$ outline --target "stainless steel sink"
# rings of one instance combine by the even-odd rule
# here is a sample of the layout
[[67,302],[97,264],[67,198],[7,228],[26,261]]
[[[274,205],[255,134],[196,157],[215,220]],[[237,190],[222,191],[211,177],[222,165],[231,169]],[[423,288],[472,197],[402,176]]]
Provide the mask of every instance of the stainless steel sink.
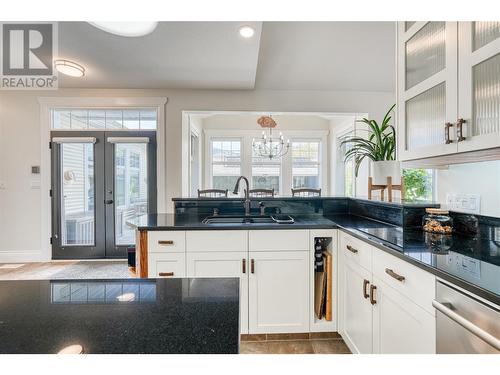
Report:
[[205,218],[202,222],[202,224],[215,225],[242,224],[242,225],[261,224],[294,224],[294,219],[290,216],[277,218],[272,216],[254,216],[220,215],[217,216],[209,216]]

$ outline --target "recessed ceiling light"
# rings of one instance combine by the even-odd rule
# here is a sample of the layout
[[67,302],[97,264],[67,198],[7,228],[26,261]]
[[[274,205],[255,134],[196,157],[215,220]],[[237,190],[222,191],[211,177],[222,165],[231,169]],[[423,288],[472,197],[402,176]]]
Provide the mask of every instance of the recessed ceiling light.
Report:
[[157,26],[159,22],[88,22],[92,25],[106,32],[121,36],[128,37],[138,37],[147,35],[153,32]]
[[55,60],[54,64],[57,71],[63,74],[74,77],[81,77],[85,75],[85,68],[82,66],[74,62],[67,60]]
[[248,26],[243,26],[239,28],[239,34],[244,38],[248,38],[246,39],[253,37],[255,33],[255,31],[252,27]]

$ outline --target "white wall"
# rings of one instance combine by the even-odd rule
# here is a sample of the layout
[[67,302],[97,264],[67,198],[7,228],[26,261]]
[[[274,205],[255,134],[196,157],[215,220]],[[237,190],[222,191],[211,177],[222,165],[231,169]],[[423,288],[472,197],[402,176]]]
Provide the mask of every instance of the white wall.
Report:
[[39,106],[37,96],[88,96],[93,97],[152,96],[166,96],[169,100],[166,109],[166,170],[167,178],[165,195],[169,203],[173,196],[181,196],[181,144],[188,141],[182,137],[182,111],[195,110],[238,110],[300,112],[333,112],[366,113],[376,118],[380,118],[395,100],[394,92],[340,92],[318,91],[224,90],[103,90],[80,89],[62,89],[55,91],[4,91],[0,93],[0,182],[5,183],[5,189],[0,190],[0,261],[19,261],[40,260],[41,216],[41,201],[40,190],[30,188],[31,179],[30,166],[40,164],[41,156]]
[[452,165],[447,169],[436,171],[437,181],[437,200],[444,206],[446,203],[446,194],[480,194],[481,201],[480,212],[481,215],[500,217],[500,161],[490,161],[488,162],[472,163],[468,164]]

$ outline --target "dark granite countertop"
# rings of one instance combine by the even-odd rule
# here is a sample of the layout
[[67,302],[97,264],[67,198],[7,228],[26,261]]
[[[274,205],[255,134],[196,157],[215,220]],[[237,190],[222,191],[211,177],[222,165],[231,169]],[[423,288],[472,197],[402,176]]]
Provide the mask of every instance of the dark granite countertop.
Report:
[[185,278],[178,279],[68,280],[0,281],[0,353],[56,353],[67,346],[75,344],[81,345],[86,353],[179,353],[239,353],[239,282],[237,278]]
[[[383,206],[404,207],[440,207],[439,203],[430,201],[414,200],[407,200],[395,199],[391,202],[390,202],[376,198],[369,199],[366,197],[357,197],[333,196],[324,195],[320,196],[294,196],[258,197],[250,197],[250,200],[255,201],[295,201],[333,200],[343,201],[347,200],[367,202]],[[243,201],[244,197],[234,196],[228,197],[178,197],[172,198],[172,202],[196,202],[203,201],[207,202],[214,201],[212,202],[231,201]]]
[[474,293],[500,305],[500,242],[489,239],[455,234],[451,236],[431,235],[419,229],[407,229],[375,220],[350,214],[316,215],[292,215],[296,219],[296,224],[251,224],[211,225],[201,224],[202,217],[193,217],[192,215],[153,214],[142,216],[129,223],[142,230],[243,230],[310,229],[322,229],[337,228],[364,240],[377,247]]

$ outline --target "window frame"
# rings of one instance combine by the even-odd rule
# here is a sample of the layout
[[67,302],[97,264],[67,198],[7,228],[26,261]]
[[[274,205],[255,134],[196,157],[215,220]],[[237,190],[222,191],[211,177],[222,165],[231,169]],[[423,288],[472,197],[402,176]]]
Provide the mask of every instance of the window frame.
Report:
[[[212,153],[212,142],[214,141],[239,139],[241,143],[241,163],[240,170],[242,175],[249,178],[250,188],[253,188],[252,184],[253,180],[252,169],[253,164],[252,139],[260,140],[261,134],[261,130],[232,130],[210,129],[203,129],[204,142],[204,160],[205,172],[201,189],[213,188]],[[282,132],[285,139],[290,139],[290,148],[293,142],[310,142],[314,141],[319,142],[319,188],[321,188],[323,194],[328,194],[328,140],[329,130],[310,130],[312,131],[283,130]],[[291,149],[281,158],[280,177],[280,196],[290,196],[293,182],[292,175],[292,153]]]
[[[240,165],[240,173],[244,174],[243,173],[243,167],[244,144],[244,139],[241,137],[227,136],[229,137],[218,136],[213,137],[209,137],[208,142],[206,149],[206,158],[205,163],[207,174],[206,172],[205,184],[205,188],[213,188],[213,166],[217,164],[220,165]],[[240,141],[240,162],[214,162],[213,159],[213,146],[212,148],[213,142],[217,142],[220,141]]]
[[313,137],[303,137],[299,138],[290,138],[290,148],[289,152],[290,156],[290,189],[295,188],[293,185],[293,177],[294,179],[293,170],[294,166],[293,159],[293,143],[318,143],[318,162],[316,163],[309,162],[303,163],[299,163],[299,165],[305,165],[303,166],[312,165],[318,165],[318,188],[322,189],[326,193],[324,186],[325,175],[323,171],[324,162],[323,158],[324,150],[323,152],[324,145],[321,139]]

